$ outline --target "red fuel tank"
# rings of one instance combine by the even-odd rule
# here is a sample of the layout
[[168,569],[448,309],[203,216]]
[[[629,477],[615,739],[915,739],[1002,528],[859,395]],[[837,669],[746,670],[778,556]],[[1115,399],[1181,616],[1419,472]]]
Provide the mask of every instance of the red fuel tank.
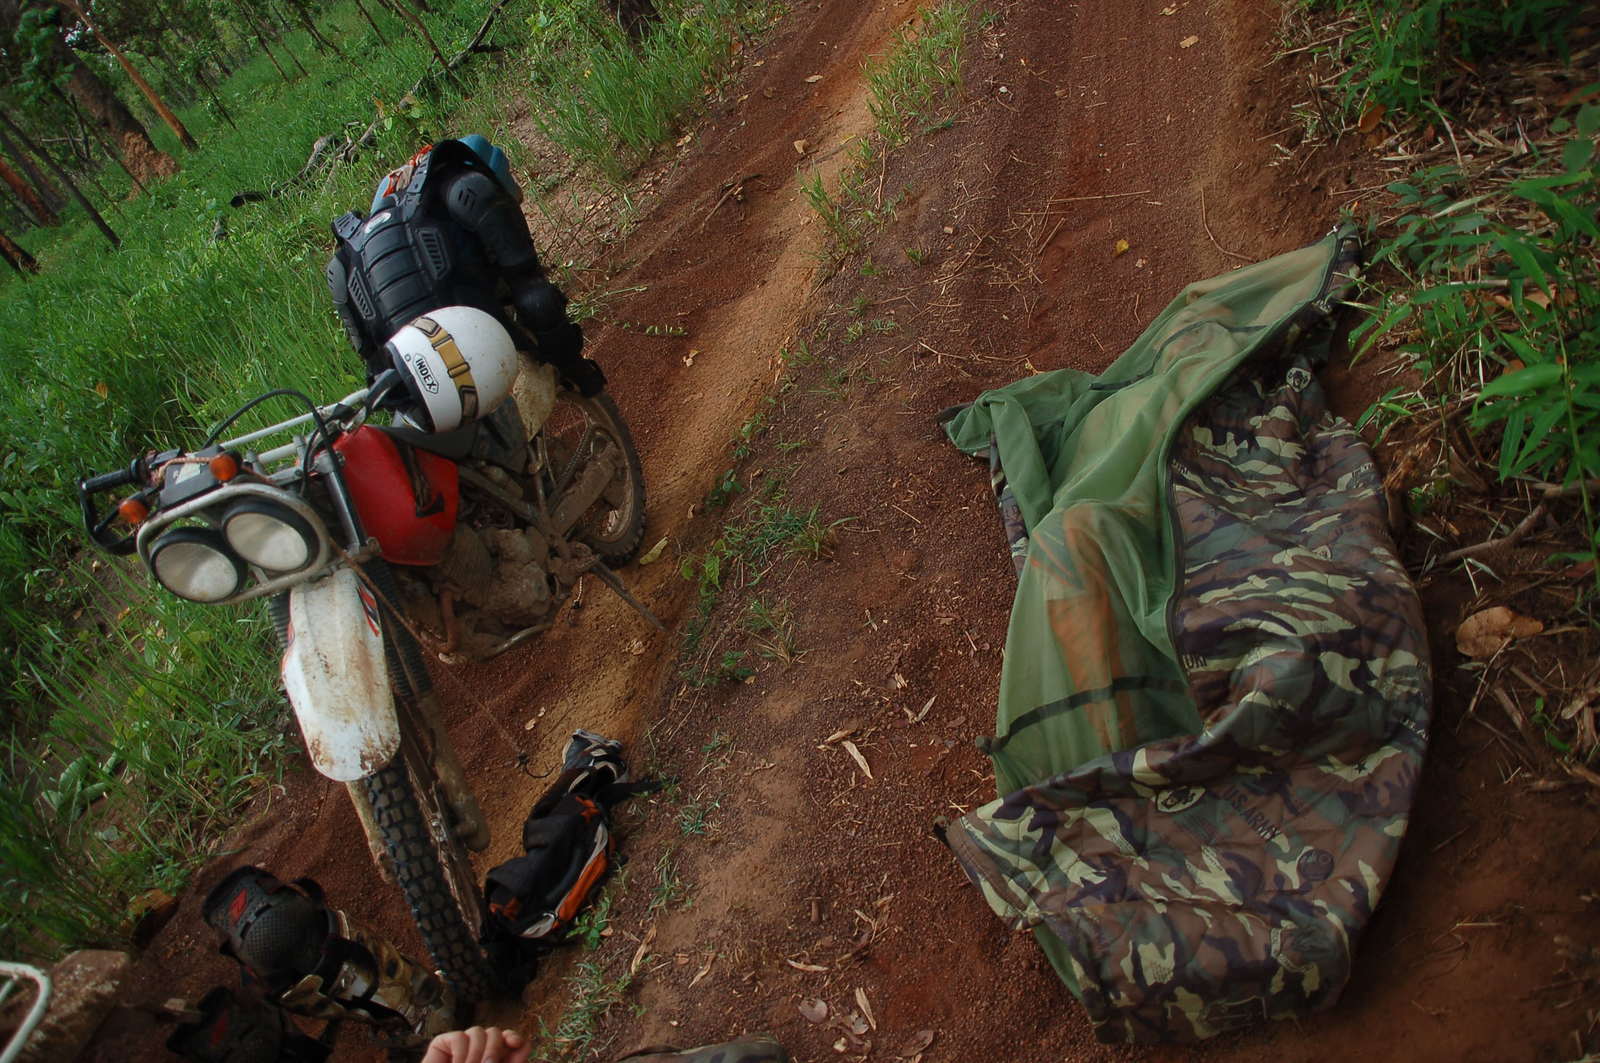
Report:
[[384,559],[395,564],[423,566],[438,563],[452,537],[459,506],[459,470],[453,461],[425,451],[403,447],[387,434],[373,426],[364,426],[336,440],[333,449],[344,458],[344,475],[366,534],[378,539]]

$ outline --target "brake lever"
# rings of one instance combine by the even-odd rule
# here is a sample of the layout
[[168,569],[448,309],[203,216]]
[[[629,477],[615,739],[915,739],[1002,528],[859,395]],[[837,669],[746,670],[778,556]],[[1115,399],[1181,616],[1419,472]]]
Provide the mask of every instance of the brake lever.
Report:
[[99,517],[92,495],[120,487],[140,484],[146,479],[147,465],[144,456],[132,459],[127,468],[93,476],[79,478],[77,485],[81,514],[87,535],[95,545],[116,556],[125,556],[135,551],[135,537],[133,533],[121,536],[109,534],[111,523],[119,516],[116,506],[103,518]]

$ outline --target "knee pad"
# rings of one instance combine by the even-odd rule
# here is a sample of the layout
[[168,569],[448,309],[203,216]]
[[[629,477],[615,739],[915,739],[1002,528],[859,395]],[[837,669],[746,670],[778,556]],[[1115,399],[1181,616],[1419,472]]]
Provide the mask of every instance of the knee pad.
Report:
[[325,904],[321,888],[307,878],[286,885],[264,869],[246,866],[229,874],[206,898],[201,911],[206,922],[225,936],[222,952],[233,956],[263,984],[273,1003],[294,1014],[323,1019],[348,1019],[430,1035],[447,1028],[454,1014],[454,998],[437,974],[400,953],[386,939]]
[[246,866],[233,871],[207,895],[202,908],[203,920],[226,937],[224,948],[263,982],[274,995],[315,971],[323,955],[333,923],[318,890],[290,887],[262,868]]

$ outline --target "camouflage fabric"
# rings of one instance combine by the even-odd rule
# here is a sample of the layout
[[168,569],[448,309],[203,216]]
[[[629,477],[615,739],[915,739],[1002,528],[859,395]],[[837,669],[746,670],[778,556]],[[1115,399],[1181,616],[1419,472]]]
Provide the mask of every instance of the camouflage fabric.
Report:
[[1353,430],[1330,413],[1314,373],[1326,351],[1328,297],[1354,241],[1332,237],[1318,245],[1188,288],[1103,377],[1032,378],[985,396],[947,426],[953,440],[974,454],[992,446],[1025,517],[1027,551],[1008,639],[993,756],[1002,796],[953,824],[946,841],[995,911],[1013,928],[1030,928],[1105,1040],[1182,1041],[1332,1006],[1348,978],[1351,955],[1396,859],[1427,738],[1429,679],[1420,605],[1389,541],[1373,457]]
[[790,1057],[775,1039],[766,1035],[755,1035],[734,1041],[687,1050],[658,1049],[652,1048],[623,1057],[618,1063],[789,1063]]

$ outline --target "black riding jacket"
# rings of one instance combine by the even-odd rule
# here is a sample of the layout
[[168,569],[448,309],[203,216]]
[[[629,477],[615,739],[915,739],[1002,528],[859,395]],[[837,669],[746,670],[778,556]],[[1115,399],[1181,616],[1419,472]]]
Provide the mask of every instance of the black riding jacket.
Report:
[[[444,306],[467,305],[489,312],[505,323],[522,348],[533,350],[558,365],[577,356],[581,335],[566,317],[566,297],[544,275],[526,221],[513,197],[465,145],[447,140],[433,147],[393,204],[366,218],[354,211],[341,216],[332,225],[339,244],[326,269],[329,288],[351,344],[363,358],[370,378],[388,367],[382,347],[393,334],[416,317]],[[531,343],[523,330],[537,338]]]

